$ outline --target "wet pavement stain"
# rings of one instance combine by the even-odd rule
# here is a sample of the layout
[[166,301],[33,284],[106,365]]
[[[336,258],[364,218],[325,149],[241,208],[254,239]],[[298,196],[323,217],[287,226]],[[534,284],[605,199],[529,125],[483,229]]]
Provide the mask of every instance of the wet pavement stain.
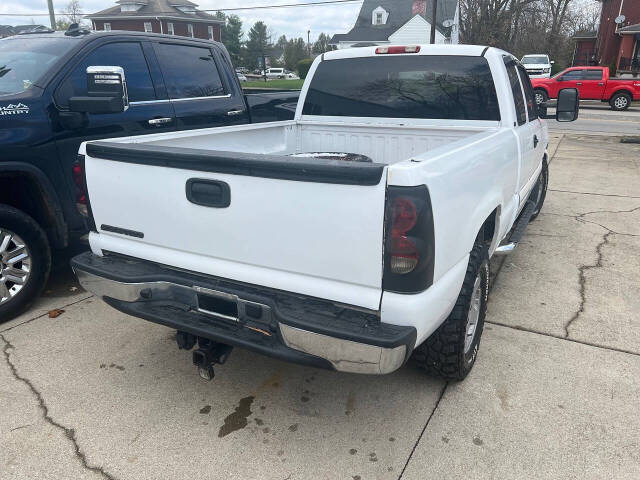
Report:
[[298,430],[298,426],[300,426],[296,423],[289,426],[288,429],[289,431],[294,432]]
[[200,409],[199,412],[201,414],[207,414],[211,412],[211,407],[210,405],[206,405]]
[[258,426],[262,426],[264,423],[264,421],[263,420],[259,418],[255,418],[254,421]]
[[249,396],[241,399],[238,405],[233,412],[225,418],[224,423],[219,430],[218,437],[222,438],[233,432],[244,428],[249,424],[247,419],[252,413],[250,408],[255,398],[254,396]]
[[355,455],[357,453],[357,449],[353,448],[349,450],[349,452],[351,455]]
[[309,397],[305,396],[301,396],[301,399],[300,397],[301,402],[305,403],[309,401],[310,399]]
[[349,392],[346,403],[345,415],[349,416],[350,415],[354,413],[355,409],[355,396],[353,392]]
[[373,452],[369,454],[369,460],[372,462],[377,462],[378,460],[377,456],[375,452]]
[[442,442],[446,443],[450,443],[449,442],[450,439],[448,437],[444,436],[441,437]]
[[482,444],[485,443],[481,440],[479,436],[475,436],[473,439],[473,443],[478,446],[484,445]]

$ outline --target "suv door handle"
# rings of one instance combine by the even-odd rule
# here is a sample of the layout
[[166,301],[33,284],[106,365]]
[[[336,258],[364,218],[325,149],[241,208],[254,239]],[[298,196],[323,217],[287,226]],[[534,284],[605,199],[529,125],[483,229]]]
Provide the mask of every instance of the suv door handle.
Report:
[[534,135],[533,139],[534,149],[538,147],[537,146],[539,142],[537,135]]
[[159,126],[170,123],[174,120],[173,119],[169,117],[164,117],[162,118],[156,118],[150,119],[148,120],[148,124],[154,126]]
[[242,110],[232,110],[227,112],[227,116],[235,116],[243,114],[246,111]]

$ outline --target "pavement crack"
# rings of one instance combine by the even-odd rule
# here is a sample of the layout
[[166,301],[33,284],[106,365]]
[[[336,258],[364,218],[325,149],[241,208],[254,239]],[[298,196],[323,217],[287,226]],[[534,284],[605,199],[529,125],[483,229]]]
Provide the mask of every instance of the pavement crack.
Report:
[[[48,311],[34,317],[12,326],[2,330],[0,330],[0,334],[7,332],[16,328],[27,324],[44,317],[48,317]],[[73,302],[59,307],[60,309],[64,309],[82,302],[88,299],[93,297],[93,293],[83,298]]]
[[412,449],[398,478],[398,480],[401,480],[408,465],[414,453],[424,434],[440,403],[444,396],[446,390],[448,386],[449,382],[445,382],[440,392],[436,402],[423,428]]
[[601,196],[610,197],[627,198],[636,199],[640,199],[640,196],[621,195],[617,194],[608,194],[589,192],[574,191],[555,189],[548,188],[548,191],[573,194],[584,195]]
[[570,333],[569,329],[571,328],[584,312],[586,301],[586,272],[593,269],[601,268],[603,259],[603,247],[609,243],[610,236],[614,233],[609,231],[603,235],[602,239],[596,248],[597,259],[595,263],[590,265],[581,265],[579,268],[580,304],[578,309],[570,319],[566,323],[564,326],[565,334],[565,338],[569,337]]
[[24,377],[19,374],[15,365],[12,361],[9,352],[10,349],[15,351],[15,347],[8,341],[2,333],[0,333],[0,338],[4,344],[2,351],[6,362],[10,370],[12,376],[18,381],[22,382],[31,390],[37,401],[42,414],[42,419],[54,427],[62,431],[67,439],[71,442],[74,448],[74,453],[84,468],[92,472],[100,475],[107,480],[117,480],[115,476],[107,472],[101,467],[90,465],[86,457],[85,453],[81,450],[77,440],[75,430],[67,427],[58,422],[51,417],[49,413],[49,409],[41,393],[28,378]]

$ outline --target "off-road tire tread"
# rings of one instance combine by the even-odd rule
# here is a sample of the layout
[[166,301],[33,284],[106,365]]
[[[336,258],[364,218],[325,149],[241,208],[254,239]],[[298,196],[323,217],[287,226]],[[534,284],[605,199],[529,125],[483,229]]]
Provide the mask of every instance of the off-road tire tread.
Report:
[[[471,251],[464,281],[459,295],[453,310],[445,321],[431,336],[415,349],[412,355],[412,362],[430,375],[439,377],[448,380],[458,381],[464,379],[472,367],[465,367],[464,354],[464,336],[468,312],[476,276],[484,261],[488,261],[488,246],[483,242],[477,242]],[[480,338],[484,325],[487,302],[483,301],[481,305],[480,316],[475,338]]]

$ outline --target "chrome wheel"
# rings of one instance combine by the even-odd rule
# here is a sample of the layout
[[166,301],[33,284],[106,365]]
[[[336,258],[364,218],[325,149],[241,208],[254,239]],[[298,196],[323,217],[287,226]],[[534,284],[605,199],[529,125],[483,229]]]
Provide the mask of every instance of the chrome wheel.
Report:
[[478,274],[475,280],[468,313],[465,331],[465,338],[464,353],[467,354],[470,350],[474,340],[480,316],[482,297],[482,269]]
[[536,104],[542,104],[544,101],[544,97],[541,93],[537,92],[535,94],[535,98]]
[[4,304],[10,301],[19,293],[29,280],[31,269],[31,258],[30,253],[24,241],[16,234],[8,230],[0,229],[0,304]]
[[619,96],[621,97],[616,98],[614,102],[614,106],[619,109],[623,109],[627,107],[628,103],[628,99],[624,96]]

